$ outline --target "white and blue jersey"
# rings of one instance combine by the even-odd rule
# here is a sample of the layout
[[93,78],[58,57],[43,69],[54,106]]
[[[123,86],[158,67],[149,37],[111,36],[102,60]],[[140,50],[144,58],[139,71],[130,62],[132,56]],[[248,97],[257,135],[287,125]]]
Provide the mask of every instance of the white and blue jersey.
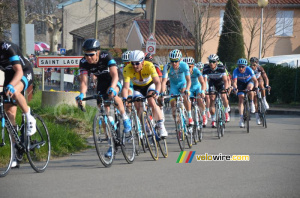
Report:
[[248,83],[250,80],[251,82],[252,77],[255,76],[254,71],[248,66],[247,66],[245,71],[244,73],[240,73],[239,69],[237,67],[233,72],[233,79],[237,79],[237,82]]
[[200,93],[202,93],[201,86],[201,85],[198,79],[202,75],[198,68],[194,67],[193,70],[193,71],[191,75],[191,84],[190,93],[190,97],[194,97],[194,94],[195,92],[197,96]]
[[170,95],[176,95],[180,93],[179,90],[180,90],[186,87],[186,76],[190,76],[189,67],[187,63],[181,61],[179,64],[179,68],[176,70],[174,70],[174,69],[169,63],[165,65],[163,70],[163,74],[162,78],[168,78],[169,76],[170,86]]

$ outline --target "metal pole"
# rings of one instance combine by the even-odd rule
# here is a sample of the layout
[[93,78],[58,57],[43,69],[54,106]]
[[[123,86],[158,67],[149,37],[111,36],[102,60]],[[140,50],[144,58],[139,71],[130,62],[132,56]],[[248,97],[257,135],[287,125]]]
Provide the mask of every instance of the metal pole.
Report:
[[[61,73],[60,74],[60,91],[64,91],[64,68],[60,68]],[[64,17],[64,6],[62,6],[62,25],[64,30],[64,23],[63,25],[64,19],[63,21]],[[62,48],[63,48],[65,47],[64,42],[64,38],[63,34],[64,36],[64,31],[62,31]],[[62,56],[64,56],[63,54]]]
[[117,46],[116,45],[116,0],[114,0],[114,39],[113,44],[114,42],[113,47]]
[[262,45],[263,29],[263,6],[261,9],[261,21],[260,32],[260,36],[259,51],[259,59],[261,59],[261,55]]
[[98,0],[96,0],[96,5],[94,6],[96,6],[95,21],[95,39],[97,39],[98,24]]
[[297,96],[297,82],[298,84],[297,80],[298,76],[298,71],[299,67],[298,69],[299,64],[298,66],[298,59],[297,62],[296,73],[295,86],[294,98],[294,102],[296,102]]
[[151,11],[150,22],[149,26],[151,27],[149,27],[150,31],[149,30],[150,34],[148,35],[155,34],[155,28],[156,14],[156,10],[157,0],[152,0]]
[[26,46],[26,38],[25,21],[25,11],[24,0],[18,0],[18,10],[19,28],[19,46],[23,56],[26,56],[26,51],[27,53]]

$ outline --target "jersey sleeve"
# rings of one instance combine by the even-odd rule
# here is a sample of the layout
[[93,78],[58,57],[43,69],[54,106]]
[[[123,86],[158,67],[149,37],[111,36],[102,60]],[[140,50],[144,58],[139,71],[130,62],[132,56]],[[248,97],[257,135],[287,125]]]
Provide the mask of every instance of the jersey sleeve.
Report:
[[248,72],[251,76],[251,77],[255,76],[256,78],[254,71],[252,69],[252,67],[251,69],[248,65],[246,68],[246,71],[244,72]]
[[88,74],[88,71],[85,67],[86,60],[87,59],[83,58],[80,60],[79,67],[79,74]]
[[127,64],[125,68],[123,68],[123,74],[124,82],[130,82],[130,73],[129,68],[132,67],[131,64],[128,64],[128,66]]
[[180,64],[182,64],[183,71],[185,75],[186,76],[190,76],[189,68],[188,64],[184,62],[180,62]]
[[2,45],[2,49],[9,59],[9,62],[13,65],[17,64],[21,64],[20,58],[19,57],[16,51],[14,50],[12,45],[8,43],[4,42]]
[[233,79],[237,79],[238,71],[237,67],[233,72],[232,80]]
[[162,78],[168,78],[168,70],[167,72],[169,65],[170,64],[165,64],[167,65],[164,65],[162,74]]
[[158,77],[158,74],[154,65],[152,64],[154,63],[152,63],[148,64],[148,66],[149,72],[152,78],[154,77]]

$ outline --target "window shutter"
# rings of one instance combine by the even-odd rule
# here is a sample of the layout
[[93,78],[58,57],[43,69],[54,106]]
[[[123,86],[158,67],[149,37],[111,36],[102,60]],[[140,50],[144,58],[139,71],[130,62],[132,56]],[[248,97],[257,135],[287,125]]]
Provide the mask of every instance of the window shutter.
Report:
[[291,11],[285,11],[285,16],[284,31],[284,36],[292,36],[293,34],[293,13],[295,12]]
[[278,36],[283,35],[284,31],[283,27],[284,25],[284,12],[282,11],[278,11],[276,15],[276,28],[275,35]]

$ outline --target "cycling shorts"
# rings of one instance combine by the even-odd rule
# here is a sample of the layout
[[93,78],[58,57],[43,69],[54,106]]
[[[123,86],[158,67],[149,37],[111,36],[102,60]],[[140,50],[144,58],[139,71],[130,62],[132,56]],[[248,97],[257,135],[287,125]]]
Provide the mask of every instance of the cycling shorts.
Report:
[[[254,85],[254,82],[251,80],[245,83],[240,81],[237,81],[237,86],[238,90],[245,90],[250,82],[252,84]],[[238,91],[237,95],[244,95],[244,92],[242,92]]]
[[209,87],[208,92],[216,92],[214,91],[220,92],[224,90],[225,90],[225,86],[223,80],[219,81],[214,81],[210,80],[209,83]]
[[[102,81],[102,82],[98,80],[97,83],[97,94],[103,95],[103,98],[104,100],[108,99],[108,95],[107,93],[108,89],[111,85],[111,81]],[[119,89],[119,93],[121,89],[122,91],[122,81],[118,81],[117,86]],[[100,104],[100,100],[97,100],[97,104]],[[118,96],[118,93],[117,94]]]
[[133,85],[133,90],[134,88],[133,95],[134,98],[140,96],[146,97],[148,93],[148,92],[157,90],[155,88],[155,84],[152,82],[154,81],[150,82],[148,85],[144,86],[141,86]]
[[190,97],[195,97],[200,94],[202,93],[201,86],[202,85],[197,85],[199,86],[193,86],[190,90]]
[[[22,82],[24,86],[22,91],[21,92],[22,95],[24,95],[24,94],[27,89],[33,82],[33,76],[34,78],[33,69],[30,67],[23,70],[23,75],[21,79],[21,83]],[[6,70],[5,73],[5,78],[4,82],[3,87],[4,88],[11,82],[15,74],[15,71],[13,70]],[[4,98],[7,99],[6,95]]]

